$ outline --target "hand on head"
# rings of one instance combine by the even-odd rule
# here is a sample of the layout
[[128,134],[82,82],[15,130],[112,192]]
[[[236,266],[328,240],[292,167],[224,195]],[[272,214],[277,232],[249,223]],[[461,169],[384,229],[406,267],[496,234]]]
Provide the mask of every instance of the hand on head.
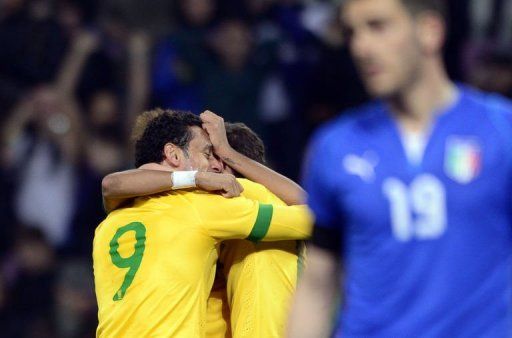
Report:
[[221,157],[230,147],[226,134],[225,126],[223,118],[208,110],[207,110],[200,114],[203,129],[208,133],[210,140],[214,148],[214,153]]

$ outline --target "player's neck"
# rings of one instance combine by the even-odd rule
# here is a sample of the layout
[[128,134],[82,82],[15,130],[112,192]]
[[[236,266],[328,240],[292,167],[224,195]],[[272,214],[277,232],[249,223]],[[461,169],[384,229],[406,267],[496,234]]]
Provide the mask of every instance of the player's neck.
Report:
[[433,118],[446,107],[453,102],[456,96],[456,87],[449,79],[440,61],[431,63],[430,67],[425,67],[424,73],[420,75],[418,80],[403,91],[398,95],[388,100],[391,109],[398,121],[401,127],[405,132],[420,133],[430,128]]

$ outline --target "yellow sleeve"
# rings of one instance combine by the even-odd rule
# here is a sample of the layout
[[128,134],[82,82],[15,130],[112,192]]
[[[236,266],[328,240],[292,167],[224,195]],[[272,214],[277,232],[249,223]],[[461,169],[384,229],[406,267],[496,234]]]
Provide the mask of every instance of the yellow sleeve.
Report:
[[261,241],[296,240],[308,239],[312,232],[313,218],[311,213],[306,205],[286,206],[278,206],[266,205],[273,209],[271,218],[271,222],[265,235],[264,223],[258,230],[254,227],[248,239],[256,242]]
[[312,228],[312,218],[306,206],[274,206],[270,204],[264,204],[242,197],[228,199],[221,196],[210,194],[203,195],[204,201],[197,210],[204,228],[212,237],[220,239],[248,239],[255,242],[262,241],[295,240],[308,238]]

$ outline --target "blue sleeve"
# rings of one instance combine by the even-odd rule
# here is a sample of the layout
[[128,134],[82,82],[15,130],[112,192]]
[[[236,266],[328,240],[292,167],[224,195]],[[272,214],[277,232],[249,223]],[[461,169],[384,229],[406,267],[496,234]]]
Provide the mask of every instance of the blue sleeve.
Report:
[[316,227],[322,227],[331,229],[340,227],[340,213],[336,203],[337,197],[335,193],[335,187],[333,174],[339,170],[331,163],[336,163],[335,155],[333,152],[332,142],[329,142],[329,136],[319,132],[313,139],[309,146],[304,165],[303,178],[303,185],[308,195],[308,205],[314,214]]

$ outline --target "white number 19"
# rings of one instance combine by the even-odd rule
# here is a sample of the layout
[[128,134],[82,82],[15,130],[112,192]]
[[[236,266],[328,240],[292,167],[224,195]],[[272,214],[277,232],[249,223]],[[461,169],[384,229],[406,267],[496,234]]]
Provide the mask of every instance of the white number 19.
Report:
[[434,239],[439,237],[444,233],[447,221],[446,212],[446,197],[445,190],[441,182],[434,175],[424,174],[414,179],[409,187],[397,178],[389,178],[384,181],[383,186],[383,192],[389,201],[392,227],[392,231],[395,237],[401,241],[409,241],[413,237],[420,239]]

